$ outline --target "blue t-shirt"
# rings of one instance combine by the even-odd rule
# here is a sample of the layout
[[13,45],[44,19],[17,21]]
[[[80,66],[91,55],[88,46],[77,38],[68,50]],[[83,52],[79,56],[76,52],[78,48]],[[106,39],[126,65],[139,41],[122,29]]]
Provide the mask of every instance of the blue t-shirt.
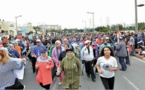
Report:
[[32,53],[33,55],[34,53],[37,57],[37,59],[40,55],[41,57],[41,52],[42,50],[47,51],[46,47],[43,45],[39,45],[41,46],[35,46]]

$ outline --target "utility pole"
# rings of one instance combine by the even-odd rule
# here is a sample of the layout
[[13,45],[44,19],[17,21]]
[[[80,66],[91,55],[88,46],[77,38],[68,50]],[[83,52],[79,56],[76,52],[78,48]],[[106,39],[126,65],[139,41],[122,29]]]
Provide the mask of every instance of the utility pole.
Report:
[[135,31],[138,35],[138,16],[137,11],[138,13],[137,8],[137,0],[135,0]]
[[109,29],[109,21],[110,21],[108,17],[107,18],[107,26]]
[[20,14],[19,16],[17,16],[15,17],[16,23],[16,31],[18,34],[17,25],[17,18],[22,17]]
[[94,12],[87,12],[88,14],[92,14],[92,18],[93,26],[93,31],[95,31],[94,26]]

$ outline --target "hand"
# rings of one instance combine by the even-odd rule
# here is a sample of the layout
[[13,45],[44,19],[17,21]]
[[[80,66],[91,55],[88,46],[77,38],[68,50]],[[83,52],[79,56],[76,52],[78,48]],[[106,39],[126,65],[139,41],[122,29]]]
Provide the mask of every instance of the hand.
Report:
[[59,76],[60,75],[60,71],[56,71],[58,72],[55,74]]
[[58,73],[60,70],[60,68],[57,68]]
[[114,71],[112,70],[114,69],[109,67],[108,70],[110,71]]
[[24,58],[23,57],[22,62],[26,62],[26,59]]
[[36,68],[37,70],[39,66],[38,65],[37,63],[35,67],[36,67]]
[[31,56],[36,58],[36,55],[35,54],[31,54],[33,55]]
[[103,71],[101,70],[97,71],[101,74],[103,74]]
[[49,66],[46,66],[46,69],[49,69]]

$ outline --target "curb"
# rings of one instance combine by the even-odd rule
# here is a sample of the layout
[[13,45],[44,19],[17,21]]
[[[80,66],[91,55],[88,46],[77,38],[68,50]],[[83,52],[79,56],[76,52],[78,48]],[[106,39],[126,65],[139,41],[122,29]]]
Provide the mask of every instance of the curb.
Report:
[[138,54],[136,54],[133,56],[139,59],[144,60],[145,60],[145,57]]

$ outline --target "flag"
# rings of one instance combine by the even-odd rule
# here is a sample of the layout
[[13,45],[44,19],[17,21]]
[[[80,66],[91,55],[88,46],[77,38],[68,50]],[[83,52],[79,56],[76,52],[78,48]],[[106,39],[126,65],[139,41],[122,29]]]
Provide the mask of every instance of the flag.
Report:
[[120,33],[120,31],[119,26],[116,26],[116,32],[119,33]]

